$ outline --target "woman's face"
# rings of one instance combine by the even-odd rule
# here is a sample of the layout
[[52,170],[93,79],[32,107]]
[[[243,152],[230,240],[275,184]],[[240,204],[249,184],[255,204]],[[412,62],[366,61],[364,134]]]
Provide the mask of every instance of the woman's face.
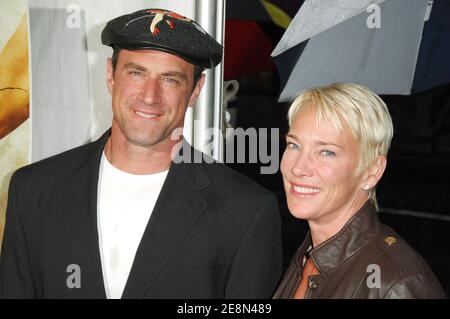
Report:
[[289,210],[295,217],[322,224],[328,224],[335,220],[352,216],[364,203],[368,197],[367,193],[361,189],[363,185],[363,174],[355,177],[355,173],[360,157],[359,143],[352,133],[347,123],[342,121],[343,130],[341,131],[330,122],[324,119],[317,126],[314,108],[309,105],[301,112],[297,114],[287,135],[287,147],[282,157],[281,168]]

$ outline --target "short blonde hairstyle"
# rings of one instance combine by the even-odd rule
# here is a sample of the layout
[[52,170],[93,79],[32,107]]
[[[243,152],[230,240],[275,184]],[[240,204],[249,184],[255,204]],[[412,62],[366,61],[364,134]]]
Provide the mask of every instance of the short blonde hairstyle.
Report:
[[[327,120],[334,124],[339,130],[343,129],[342,119],[347,122],[353,134],[360,144],[360,159],[354,175],[360,175],[379,155],[387,155],[393,135],[393,124],[387,107],[380,97],[365,87],[360,85],[349,83],[335,83],[327,86],[314,88],[302,91],[292,103],[289,110],[288,115],[289,126],[291,127],[296,115],[310,105],[313,107],[316,113],[316,120],[318,125],[322,119]],[[375,188],[369,192],[369,197],[376,204]]]

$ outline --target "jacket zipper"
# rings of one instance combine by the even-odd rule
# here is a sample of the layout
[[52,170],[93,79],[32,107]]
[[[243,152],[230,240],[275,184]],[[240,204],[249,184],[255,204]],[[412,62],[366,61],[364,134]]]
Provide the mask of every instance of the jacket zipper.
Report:
[[306,292],[305,299],[311,299],[311,296],[312,294],[318,286],[318,283],[316,279],[313,278],[317,276],[310,276],[310,278],[308,278],[308,286]]

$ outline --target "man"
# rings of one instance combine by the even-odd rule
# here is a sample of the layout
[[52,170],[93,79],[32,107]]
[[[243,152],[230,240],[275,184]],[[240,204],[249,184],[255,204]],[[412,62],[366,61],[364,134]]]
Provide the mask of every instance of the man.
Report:
[[[108,23],[102,34],[102,42],[114,48],[113,58],[107,60],[107,84],[112,97],[113,119],[112,128],[97,141],[22,168],[15,173],[10,184],[6,226],[0,265],[0,297],[52,298],[269,298],[277,283],[281,270],[280,223],[276,201],[273,195],[256,184],[221,164],[191,163],[183,152],[183,161],[174,161],[170,155],[181,139],[172,139],[173,132],[182,127],[187,106],[194,105],[205,81],[202,69],[216,66],[221,61],[222,47],[193,21],[169,11],[149,9],[116,18]],[[197,155],[185,141],[180,151]]]

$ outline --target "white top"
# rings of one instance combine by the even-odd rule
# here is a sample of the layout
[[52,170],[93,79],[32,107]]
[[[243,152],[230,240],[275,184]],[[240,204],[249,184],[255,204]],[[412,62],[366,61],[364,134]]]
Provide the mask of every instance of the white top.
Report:
[[98,226],[100,254],[106,294],[108,298],[117,299],[121,297],[127,281],[135,256],[138,247],[168,172],[168,170],[159,173],[147,175],[135,175],[124,172],[116,168],[111,164],[103,153],[100,165],[98,192],[98,213],[97,218]]

